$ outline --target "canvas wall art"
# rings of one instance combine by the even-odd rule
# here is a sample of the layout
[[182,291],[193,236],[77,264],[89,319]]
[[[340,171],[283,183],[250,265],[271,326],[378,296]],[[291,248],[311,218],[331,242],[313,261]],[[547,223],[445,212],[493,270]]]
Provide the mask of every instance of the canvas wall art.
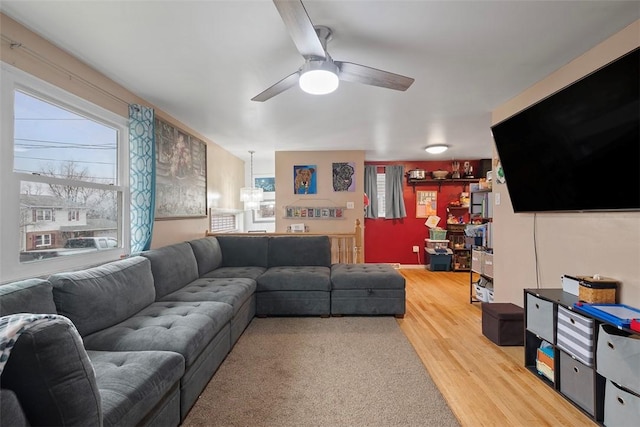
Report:
[[294,194],[317,194],[317,169],[316,165],[296,165],[293,167],[294,189]]
[[333,190],[337,192],[354,192],[356,187],[355,176],[355,162],[339,162],[332,165]]
[[206,216],[207,211],[206,190],[206,143],[167,123],[157,118],[155,122],[156,163],[156,184],[155,219],[168,219],[202,217]]

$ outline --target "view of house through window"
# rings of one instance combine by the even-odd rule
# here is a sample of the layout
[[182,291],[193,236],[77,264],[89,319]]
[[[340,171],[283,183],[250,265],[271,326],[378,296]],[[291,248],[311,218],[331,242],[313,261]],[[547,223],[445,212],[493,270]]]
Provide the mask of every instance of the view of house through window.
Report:
[[117,157],[118,131],[100,122],[16,89],[14,105],[14,172],[20,175],[20,262],[30,262],[48,258],[108,249],[118,246],[119,227],[118,218],[122,196],[118,184]]

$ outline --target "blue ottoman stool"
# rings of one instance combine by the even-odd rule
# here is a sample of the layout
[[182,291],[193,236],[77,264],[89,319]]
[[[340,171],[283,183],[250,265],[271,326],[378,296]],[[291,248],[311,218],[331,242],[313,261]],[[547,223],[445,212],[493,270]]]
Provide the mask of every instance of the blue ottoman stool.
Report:
[[398,318],[404,317],[405,311],[405,278],[389,264],[334,264],[331,268],[331,315],[393,315]]

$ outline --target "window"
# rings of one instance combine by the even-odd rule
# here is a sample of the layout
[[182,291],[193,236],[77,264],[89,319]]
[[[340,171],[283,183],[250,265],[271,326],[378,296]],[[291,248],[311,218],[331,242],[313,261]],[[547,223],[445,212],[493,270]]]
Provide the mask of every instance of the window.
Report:
[[45,234],[43,235],[36,235],[34,239],[36,241],[34,242],[36,247],[51,246],[51,234]]
[[213,213],[212,211],[210,218],[210,232],[216,233],[233,232],[238,230],[237,223],[237,219],[235,214],[225,213]]
[[49,209],[36,209],[35,212],[35,220],[38,221],[51,221],[52,219],[52,211]]
[[[0,187],[0,200],[7,201],[6,206],[19,206],[15,210],[4,208],[0,211],[0,224],[2,235],[8,237],[0,243],[5,254],[20,252],[20,257],[4,257],[0,260],[1,282],[104,262],[119,258],[128,248],[129,225],[128,194],[128,143],[127,120],[12,67],[2,62],[2,73],[0,97],[3,108],[1,127],[3,140],[12,142],[0,145],[0,180],[14,184]],[[69,238],[94,235],[95,232],[116,242],[115,250],[97,251],[91,254],[84,251],[72,251],[62,247]],[[46,245],[47,256],[39,256],[35,249]]]
[[378,213],[378,217],[385,218],[385,199],[386,183],[385,185],[386,178],[385,173],[377,173],[376,177],[377,179],[377,195]]

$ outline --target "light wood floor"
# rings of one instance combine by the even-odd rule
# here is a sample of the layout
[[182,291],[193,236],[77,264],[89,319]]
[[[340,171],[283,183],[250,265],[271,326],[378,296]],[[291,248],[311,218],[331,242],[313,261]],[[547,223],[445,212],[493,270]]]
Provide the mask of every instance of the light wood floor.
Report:
[[479,303],[469,304],[469,274],[461,272],[435,272],[419,269],[400,269],[401,274],[406,278],[407,311],[404,319],[398,319],[399,324],[420,357],[434,381],[446,399],[462,426],[597,426],[591,420],[549,387],[524,368],[524,347],[499,347],[482,335],[481,326],[481,307]]

